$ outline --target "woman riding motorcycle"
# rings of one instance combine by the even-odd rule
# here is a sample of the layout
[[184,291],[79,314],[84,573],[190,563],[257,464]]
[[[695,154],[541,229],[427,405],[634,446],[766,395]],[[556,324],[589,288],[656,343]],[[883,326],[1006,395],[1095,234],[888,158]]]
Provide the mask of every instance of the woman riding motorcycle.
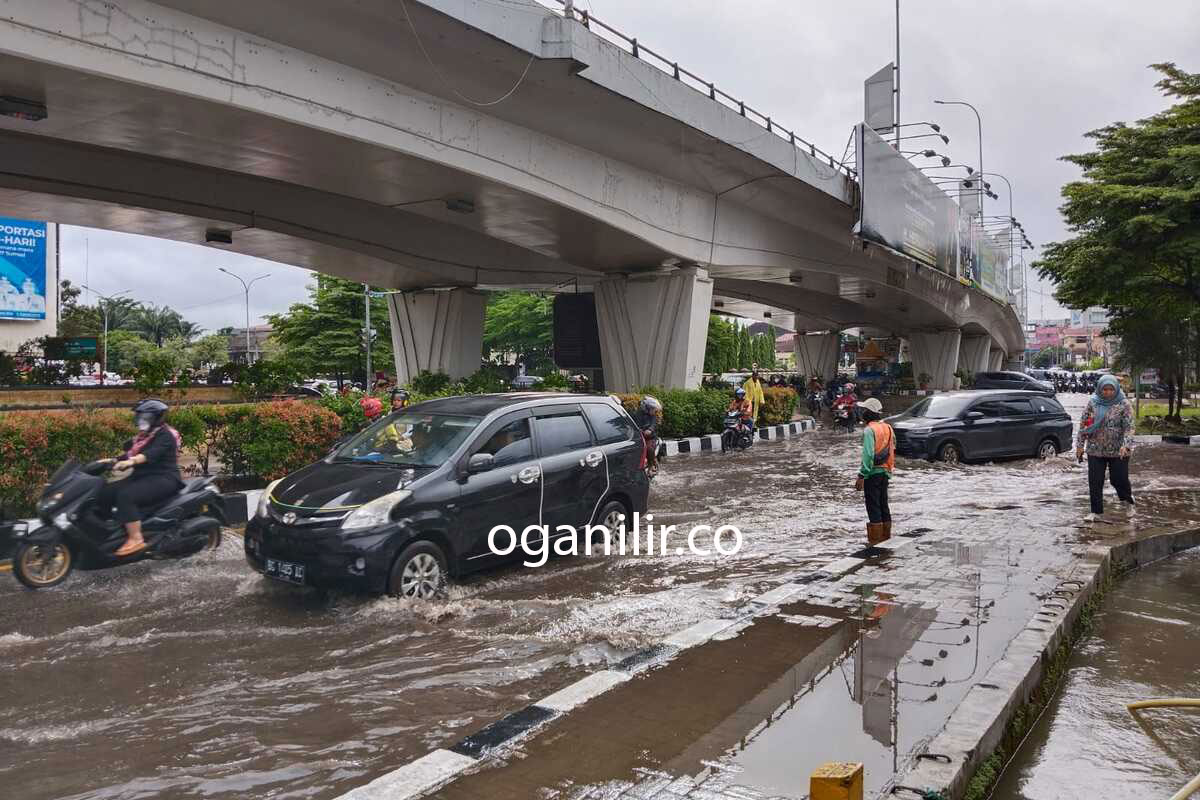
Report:
[[751,433],[753,433],[754,421],[754,412],[753,405],[747,394],[745,389],[739,387],[734,390],[734,397],[731,401],[726,413],[736,411],[740,413],[743,422]]
[[142,516],[141,509],[151,507],[175,494],[182,486],[178,466],[178,453],[181,441],[180,434],[164,422],[169,408],[163,401],[151,398],[140,402],[132,409],[139,433],[125,444],[125,453],[122,459],[110,459],[115,480],[105,485],[98,495],[97,506],[105,511],[116,507],[116,519],[125,526],[127,540],[113,555],[120,557],[134,554],[146,548],[141,528]]

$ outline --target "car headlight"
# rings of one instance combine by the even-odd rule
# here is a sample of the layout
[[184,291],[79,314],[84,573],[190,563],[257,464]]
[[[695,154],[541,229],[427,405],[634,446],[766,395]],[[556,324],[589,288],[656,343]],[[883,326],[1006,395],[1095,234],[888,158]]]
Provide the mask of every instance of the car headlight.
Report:
[[282,478],[270,483],[265,489],[260,497],[256,515],[258,517],[265,517],[268,515],[270,499],[272,493],[282,480]]
[[905,431],[910,435],[922,436],[930,434],[932,432],[932,428],[910,428]]
[[396,505],[408,499],[413,493],[409,490],[400,490],[380,497],[367,503],[351,512],[343,521],[341,526],[343,530],[351,530],[372,528],[386,523],[389,519],[391,512]]

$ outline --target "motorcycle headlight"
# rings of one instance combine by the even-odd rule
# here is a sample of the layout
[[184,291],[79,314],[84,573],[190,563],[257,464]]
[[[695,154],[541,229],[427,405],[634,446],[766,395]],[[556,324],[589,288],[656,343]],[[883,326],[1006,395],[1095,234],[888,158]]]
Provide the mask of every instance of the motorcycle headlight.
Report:
[[256,515],[258,517],[265,517],[268,515],[270,499],[272,493],[282,480],[282,478],[270,483],[265,489],[260,497]]
[[389,519],[392,509],[398,504],[408,499],[413,493],[409,490],[400,490],[380,497],[367,503],[351,512],[343,521],[341,526],[342,530],[358,530],[372,528],[386,523]]

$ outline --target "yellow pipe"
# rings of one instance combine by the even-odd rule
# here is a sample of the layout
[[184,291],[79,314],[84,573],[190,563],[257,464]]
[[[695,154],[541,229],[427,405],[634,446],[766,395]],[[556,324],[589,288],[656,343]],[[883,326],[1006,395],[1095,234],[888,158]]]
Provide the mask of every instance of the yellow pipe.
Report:
[[1198,775],[1173,795],[1169,800],[1185,800],[1200,789],[1200,775]]
[[1200,698],[1163,698],[1159,699],[1154,699],[1138,701],[1127,704],[1127,709],[1131,712],[1143,709],[1153,708],[1187,707],[1196,708],[1200,708]]

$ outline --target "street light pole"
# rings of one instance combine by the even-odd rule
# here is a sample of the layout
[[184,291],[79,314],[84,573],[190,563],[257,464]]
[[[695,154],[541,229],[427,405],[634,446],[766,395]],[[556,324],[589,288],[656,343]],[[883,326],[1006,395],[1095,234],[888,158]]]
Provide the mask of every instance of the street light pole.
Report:
[[249,301],[249,291],[251,286],[259,280],[269,277],[269,273],[256,277],[247,283],[244,279],[224,267],[218,267],[218,270],[235,278],[243,285],[245,298],[245,310],[246,326],[245,330],[246,348],[246,362],[248,367],[251,362],[251,343],[250,324]]
[[[1013,211],[1013,192],[1011,183],[1007,177],[998,173],[985,173],[981,171],[981,176],[988,175],[1001,178],[1006,184],[1008,188],[1009,200],[1009,236],[1008,238],[1009,260],[1008,291],[1011,296],[1012,290],[1012,271],[1014,267],[1014,260],[1012,236],[1012,227],[1014,218]],[[1022,286],[1024,286],[1024,277],[1023,275]]]
[[[969,107],[975,113],[977,120],[979,147],[979,171],[982,173],[984,169],[983,160],[982,133],[982,126],[981,117],[977,109],[970,103],[963,101],[954,101],[934,100],[935,104],[952,105],[963,105]],[[980,216],[982,221],[983,215],[983,209],[984,195],[982,182],[981,178],[980,185]]]
[[364,284],[365,329],[365,361],[366,373],[364,385],[364,389],[369,392],[373,390],[372,378],[371,339],[371,315],[370,288],[369,284]]
[[107,304],[102,307],[103,329],[103,356],[101,362],[101,385],[103,385],[106,376],[107,368],[107,340],[110,306],[111,302],[116,298],[124,294],[128,294],[131,290],[125,290],[106,296],[92,289],[86,283],[82,286],[90,292],[94,292],[99,297]]

